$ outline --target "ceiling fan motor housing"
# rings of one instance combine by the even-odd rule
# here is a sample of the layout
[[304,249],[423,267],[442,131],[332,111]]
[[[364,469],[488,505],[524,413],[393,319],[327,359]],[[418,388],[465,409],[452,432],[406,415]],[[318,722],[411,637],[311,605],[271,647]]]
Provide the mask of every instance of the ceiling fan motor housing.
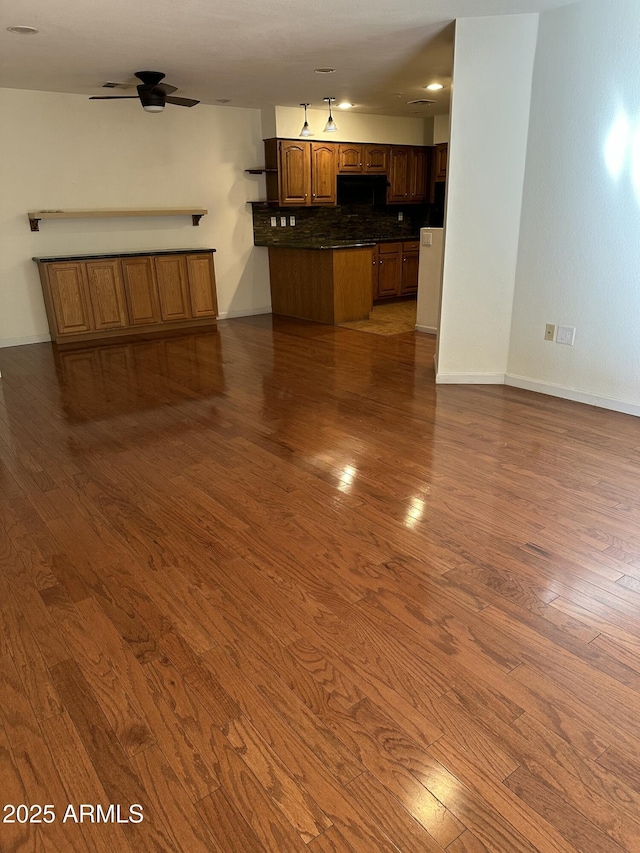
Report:
[[141,103],[143,107],[150,106],[164,107],[166,100],[166,95],[160,91],[156,91],[151,87],[145,85],[141,85],[137,87]]

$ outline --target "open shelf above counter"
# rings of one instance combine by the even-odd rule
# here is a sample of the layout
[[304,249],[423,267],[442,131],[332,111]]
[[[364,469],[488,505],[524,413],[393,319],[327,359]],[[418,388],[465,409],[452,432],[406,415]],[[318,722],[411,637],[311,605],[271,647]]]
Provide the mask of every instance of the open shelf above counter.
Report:
[[174,216],[191,215],[193,227],[199,225],[201,217],[208,213],[208,209],[198,208],[152,208],[150,209],[122,209],[84,210],[44,210],[28,212],[31,230],[39,232],[39,223],[41,219],[101,218],[110,217],[137,217],[160,216]]

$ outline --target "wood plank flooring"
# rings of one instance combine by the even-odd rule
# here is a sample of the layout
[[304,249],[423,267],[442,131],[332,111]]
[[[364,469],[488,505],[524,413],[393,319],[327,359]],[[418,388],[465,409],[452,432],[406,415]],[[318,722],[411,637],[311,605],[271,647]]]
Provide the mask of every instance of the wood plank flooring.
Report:
[[[0,823],[0,851],[220,853],[640,853],[640,421],[630,417],[504,387],[434,387],[432,337],[410,333],[389,337],[267,316],[221,322],[216,332],[63,352],[43,343],[0,351],[0,804],[54,805],[53,823]],[[68,805],[120,805],[122,822],[62,820]],[[143,822],[127,822],[131,804],[143,806]]]

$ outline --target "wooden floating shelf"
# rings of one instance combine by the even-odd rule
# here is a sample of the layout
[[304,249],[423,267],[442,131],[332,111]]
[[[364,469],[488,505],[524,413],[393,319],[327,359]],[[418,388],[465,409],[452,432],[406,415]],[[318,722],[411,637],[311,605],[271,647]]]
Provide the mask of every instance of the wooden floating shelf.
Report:
[[201,218],[208,213],[208,209],[194,208],[156,208],[154,209],[115,209],[93,210],[44,210],[28,212],[31,230],[39,232],[39,220],[44,219],[98,218],[113,217],[122,217],[171,216],[191,215],[193,226],[198,226]]

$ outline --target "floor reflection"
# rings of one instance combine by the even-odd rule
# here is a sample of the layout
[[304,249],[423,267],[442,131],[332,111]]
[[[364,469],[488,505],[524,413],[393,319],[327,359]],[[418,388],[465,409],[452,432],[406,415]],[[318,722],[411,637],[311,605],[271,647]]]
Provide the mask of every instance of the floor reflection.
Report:
[[224,393],[225,387],[220,337],[217,331],[204,333],[67,350],[54,348],[54,364],[64,413],[71,422],[85,421],[142,411],[160,406],[172,405],[183,401],[206,398]]

